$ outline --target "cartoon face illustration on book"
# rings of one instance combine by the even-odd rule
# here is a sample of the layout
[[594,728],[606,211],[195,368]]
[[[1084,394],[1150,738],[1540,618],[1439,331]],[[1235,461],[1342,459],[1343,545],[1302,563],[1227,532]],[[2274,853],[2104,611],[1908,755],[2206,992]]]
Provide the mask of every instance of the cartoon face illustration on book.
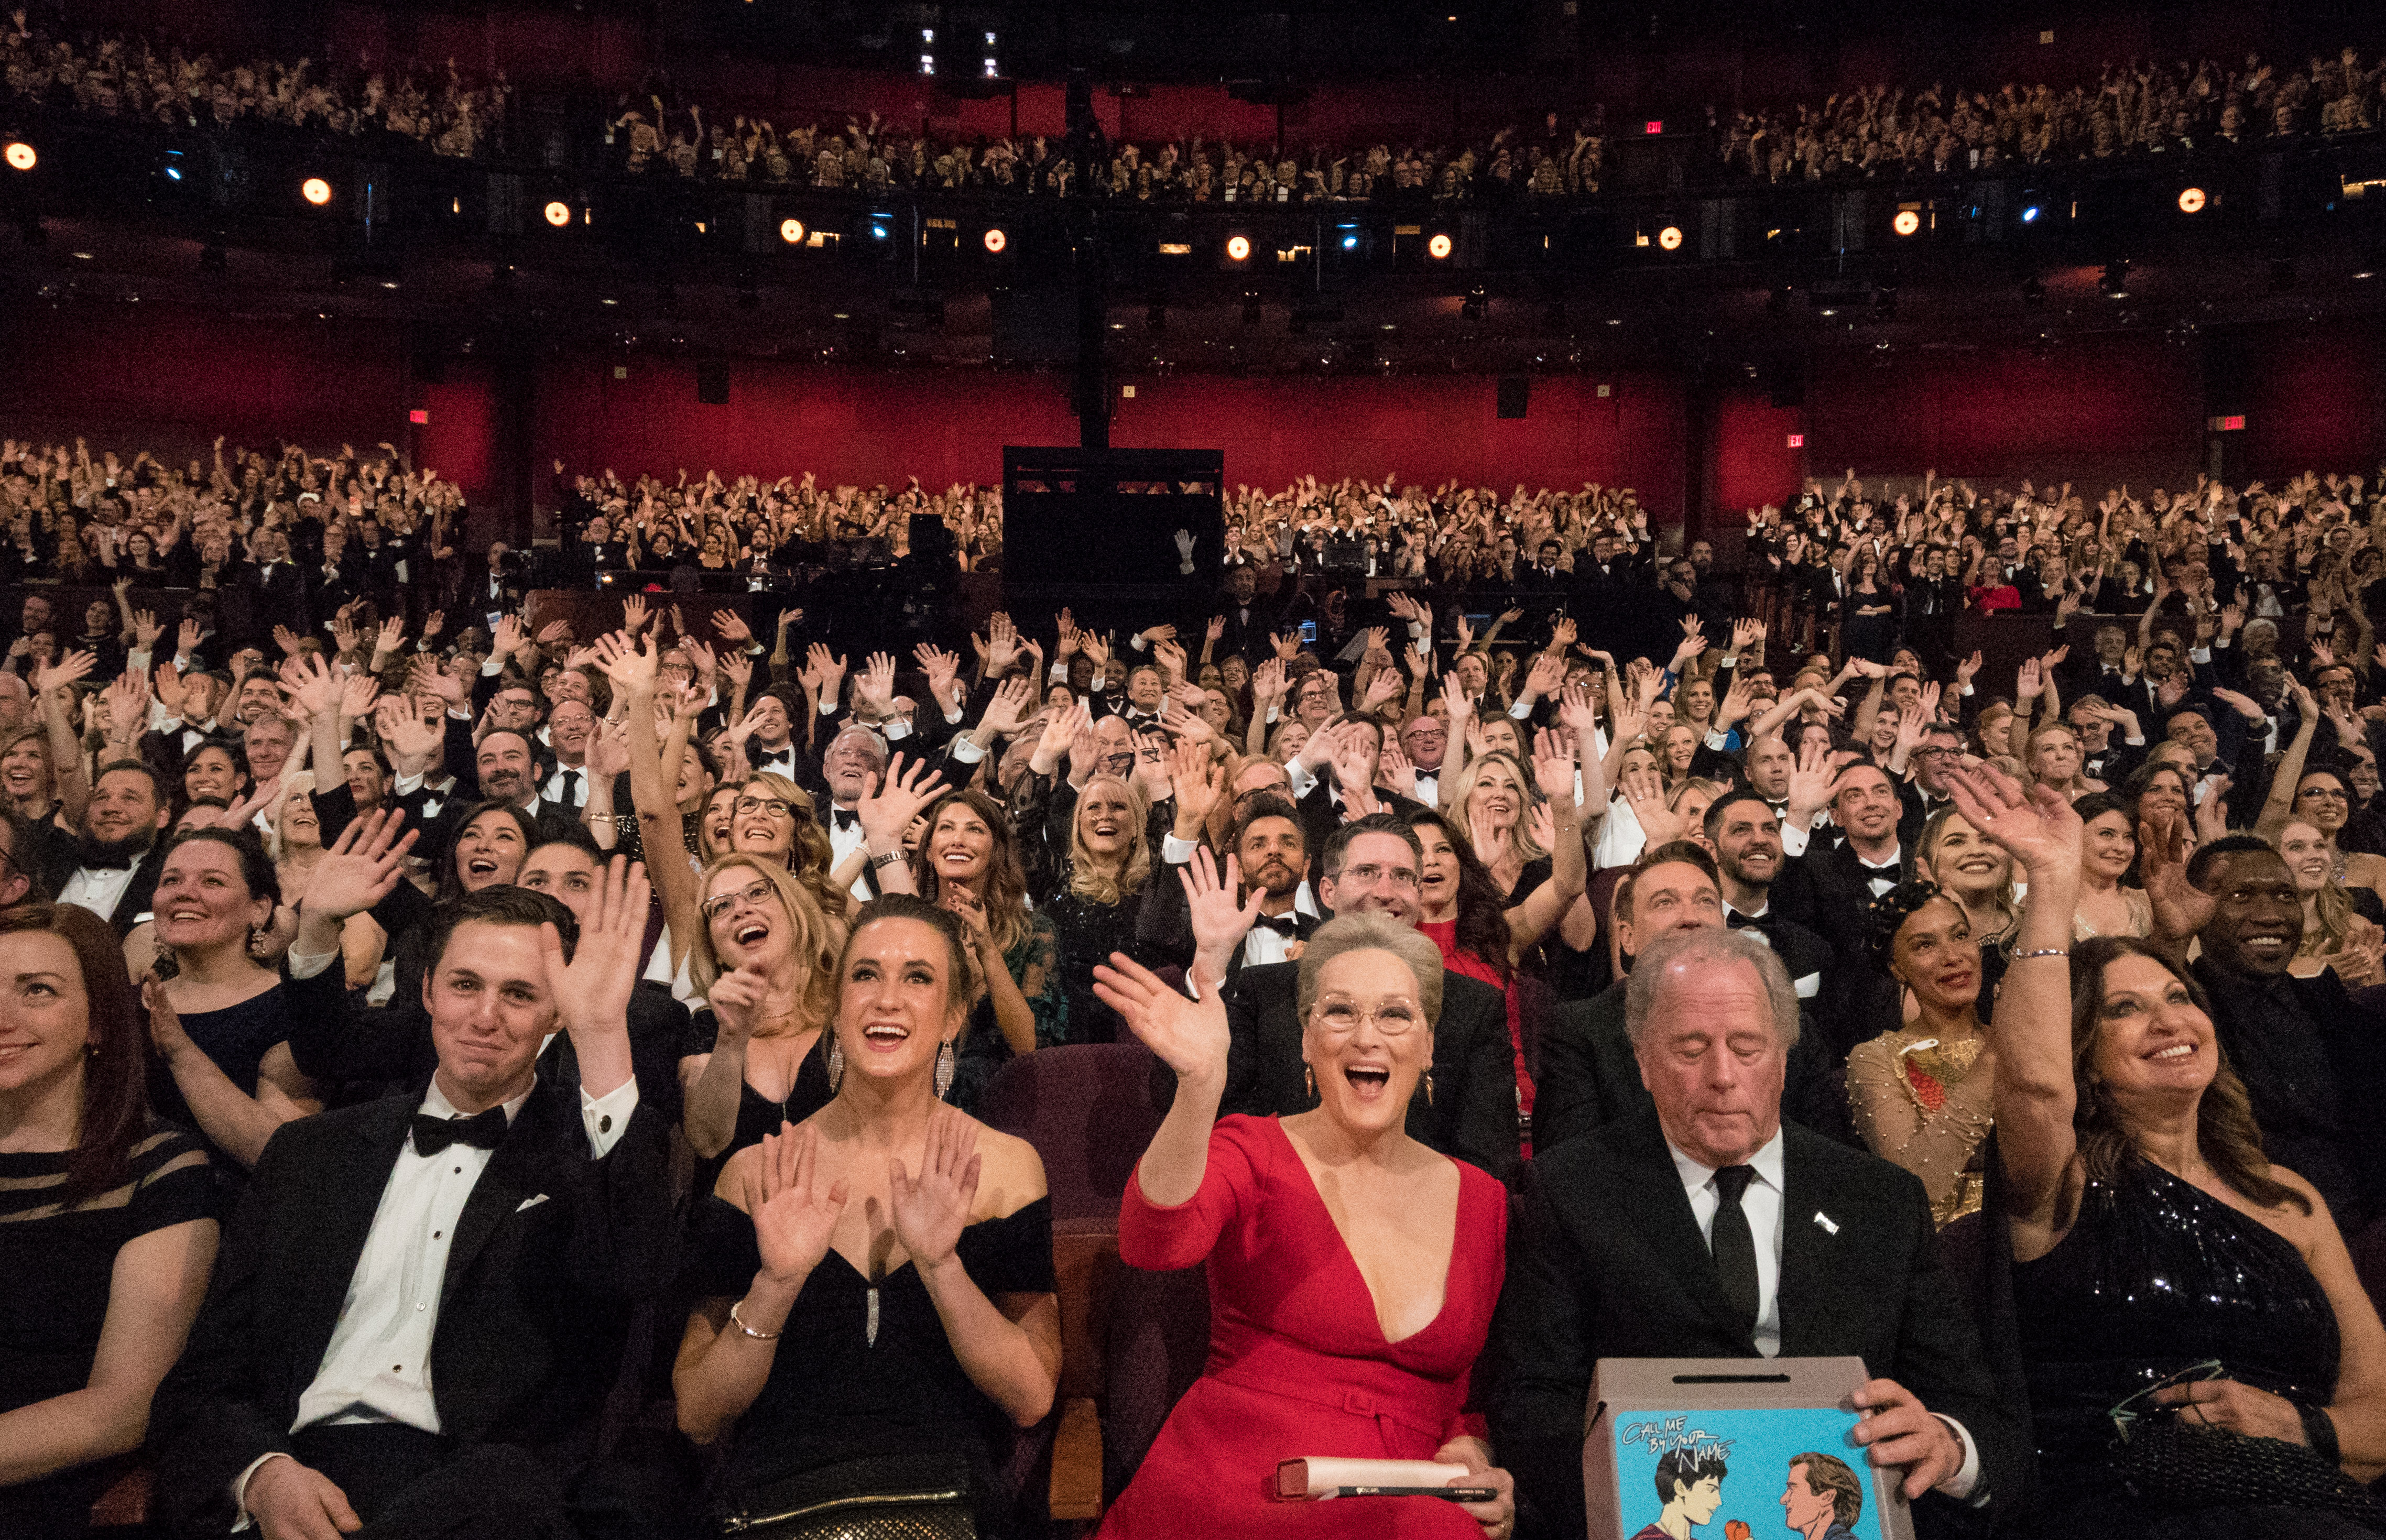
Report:
[[1869,1511],[1868,1468],[1849,1437],[1855,1417],[1829,1409],[1649,1413],[1619,1419],[1619,1474],[1637,1468],[1650,1471],[1650,1485],[1625,1496],[1625,1534],[1632,1540],[1769,1540],[1789,1532],[1808,1540],[1880,1540],[1879,1525]]

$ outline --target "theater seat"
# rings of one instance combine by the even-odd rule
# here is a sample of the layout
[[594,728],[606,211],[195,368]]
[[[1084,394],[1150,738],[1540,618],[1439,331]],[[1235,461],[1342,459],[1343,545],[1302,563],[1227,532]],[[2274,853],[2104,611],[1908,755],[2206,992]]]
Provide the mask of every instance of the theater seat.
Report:
[[1131,1043],[1059,1046],[1012,1059],[999,1069],[985,1092],[981,1113],[989,1126],[1029,1141],[1045,1165],[1053,1214],[1054,1253],[1063,1347],[1049,1489],[1051,1521],[1086,1526],[1099,1519],[1113,1486],[1107,1481],[1105,1402],[1111,1371],[1110,1346],[1115,1296],[1133,1274],[1118,1258],[1118,1211],[1129,1174],[1157,1129],[1173,1094],[1173,1079],[1148,1048]]
[[90,1522],[94,1532],[118,1531],[139,1532],[147,1529],[154,1482],[153,1471],[145,1465],[135,1464],[125,1470],[94,1503]]

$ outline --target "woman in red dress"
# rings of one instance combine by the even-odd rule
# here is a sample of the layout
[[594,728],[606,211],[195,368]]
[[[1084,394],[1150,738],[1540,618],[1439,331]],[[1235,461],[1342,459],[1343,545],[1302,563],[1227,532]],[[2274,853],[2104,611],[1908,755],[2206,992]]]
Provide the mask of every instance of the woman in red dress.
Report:
[[[1470,1374],[1487,1333],[1504,1274],[1505,1193],[1494,1178],[1411,1140],[1402,1126],[1412,1093],[1430,1094],[1429,1072],[1444,975],[1438,948],[1411,928],[1375,915],[1333,920],[1307,943],[1299,974],[1304,1055],[1321,1101],[1317,1109],[1286,1118],[1218,1117],[1230,1034],[1214,981],[1202,980],[1202,999],[1188,999],[1121,955],[1096,971],[1096,990],[1177,1074],[1175,1100],[1130,1183],[1121,1209],[1121,1254],[1132,1266],[1168,1271],[1208,1260],[1212,1342],[1206,1371],[1175,1406],[1136,1475],[1104,1520],[1102,1537],[1281,1535],[1506,1540],[1513,1522],[1513,1481],[1493,1463],[1482,1419],[1468,1410]],[[1314,1456],[1436,1460],[1466,1467],[1457,1484],[1494,1489],[1492,1501],[1463,1504],[1429,1496],[1278,1502],[1267,1498],[1279,1459]],[[1224,891],[1198,883],[1194,903],[1234,905],[1231,872]]]

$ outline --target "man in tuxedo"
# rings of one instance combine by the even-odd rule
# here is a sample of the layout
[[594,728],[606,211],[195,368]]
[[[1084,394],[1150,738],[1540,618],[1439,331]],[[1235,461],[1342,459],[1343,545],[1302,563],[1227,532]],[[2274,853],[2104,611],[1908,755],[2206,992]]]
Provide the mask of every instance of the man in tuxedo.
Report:
[[[1425,809],[1419,803],[1375,784],[1380,770],[1383,727],[1376,718],[1352,716],[1321,728],[1287,768],[1291,785],[1300,790],[1298,804],[1306,833],[1308,849],[1322,853],[1335,830],[1346,821],[1384,811],[1405,819]],[[1320,766],[1330,766],[1331,775],[1321,778],[1314,773]]]
[[[1872,901],[1913,875],[1913,851],[1899,839],[1899,820],[1904,809],[1895,785],[1884,770],[1867,759],[1856,759],[1826,782],[1810,761],[1793,778],[1781,839],[1791,866],[1775,895],[1787,915],[1820,936],[1839,938],[1840,961],[1852,963],[1864,956],[1864,921]],[[1813,827],[1815,816],[1827,805],[1834,827],[1843,838],[1833,844]],[[1815,794],[1827,783],[1827,803]]]
[[162,860],[162,837],[172,813],[169,784],[148,764],[121,758],[106,766],[94,782],[78,841],[57,844],[50,852],[47,870],[38,873],[44,886],[62,903],[82,907],[109,922],[120,939],[148,914]]
[[1760,936],[1782,957],[1802,1002],[1820,994],[1823,971],[1832,964],[1831,947],[1818,935],[1776,912],[1770,903],[1770,889],[1784,867],[1778,816],[1763,796],[1743,789],[1726,794],[1707,808],[1703,828],[1714,849],[1726,925]]
[[[1629,973],[1595,996],[1563,1005],[1542,1033],[1532,1125],[1536,1153],[1551,1150],[1646,1110],[1649,1104],[1626,1026]],[[1687,841],[1673,841],[1649,851],[1617,886],[1612,902],[1613,924],[1628,970],[1637,956],[1674,931],[1725,926],[1719,871],[1704,849]],[[1852,1143],[1842,1083],[1832,1071],[1838,1063],[1817,1041],[1790,1049],[1787,1076],[1789,1114],[1807,1127]]]
[[1516,1483],[1520,1535],[1576,1536],[1586,1533],[1582,1454],[1591,1371],[1600,1359],[1861,1357],[1872,1377],[1856,1395],[1858,1445],[1915,1500],[1984,1527],[1994,1495],[2019,1493],[2031,1458],[2018,1421],[1999,1404],[1977,1333],[1939,1261],[1926,1194],[1912,1173],[1783,1121],[1780,1100],[1799,1012],[1786,969],[1755,937],[1710,924],[1651,942],[1632,978],[1626,1024],[1652,1106],[1645,1112],[1538,1156],[1521,1183],[1505,1284],[1491,1335],[1493,1439]]
[[37,886],[33,865],[38,839],[34,833],[35,826],[11,807],[0,807],[0,913],[24,903],[45,901],[47,895]]
[[[1303,877],[1308,866],[1305,830],[1294,806],[1276,795],[1264,795],[1240,812],[1224,843],[1243,886],[1236,895],[1238,905],[1256,894],[1259,910],[1241,944],[1227,956],[1225,978],[1230,985],[1247,966],[1291,961],[1322,921]],[[1198,948],[1183,878],[1199,852],[1207,811],[1199,791],[1181,776],[1176,783],[1173,825],[1162,843],[1163,868],[1148,885],[1137,916],[1137,939],[1168,962],[1188,967]]]
[[[600,1534],[587,1482],[598,1410],[615,1374],[631,1310],[666,1284],[671,1216],[666,1120],[639,1098],[626,1020],[648,895],[645,875],[617,860],[585,930],[556,901],[508,886],[470,895],[442,913],[430,938],[434,966],[421,987],[438,1057],[431,1077],[396,1096],[286,1125],[269,1146],[225,1236],[211,1288],[182,1358],[158,1394],[151,1433],[160,1510],[178,1534],[224,1534],[252,1525],[267,1539],[340,1534],[368,1524],[375,1537]],[[378,851],[327,858],[308,895],[295,952],[337,954],[335,911],[400,880],[396,850],[383,839]],[[557,1032],[569,1035],[580,1076],[576,1090],[537,1073],[542,1044]]]
[[1224,624],[1214,654],[1219,658],[1238,655],[1254,663],[1271,656],[1270,640],[1275,628],[1276,609],[1258,601],[1256,569],[1239,564],[1229,570],[1224,593],[1216,600],[1211,613],[1224,617]]
[[1901,850],[1915,849],[1930,815],[1953,804],[1945,777],[1960,764],[1965,741],[1961,728],[1944,720],[1930,721],[1913,755],[1914,777],[1897,786],[1903,807],[1896,832]]
[[[1197,949],[1187,985],[1196,990],[1223,989],[1232,1038],[1223,1110],[1263,1116],[1300,1112],[1316,1105],[1300,1054],[1302,1025],[1297,1004],[1299,965],[1293,961],[1244,967],[1229,985],[1228,968],[1260,906],[1247,899],[1238,907],[1232,890],[1206,876],[1197,861],[1191,920]],[[1452,972],[1446,980],[1441,1017],[1436,1026],[1432,1071],[1437,1096],[1412,1101],[1407,1119],[1408,1133],[1434,1149],[1476,1165],[1504,1182],[1513,1179],[1519,1161],[1518,1120],[1513,1049],[1501,990]],[[1327,917],[1345,912],[1375,912],[1413,926],[1419,919],[1422,846],[1413,831],[1398,816],[1378,813],[1340,826],[1325,846],[1317,894]]]
[[[559,824],[578,824],[578,810],[549,800],[541,793],[544,780],[532,741],[518,731],[496,730],[484,735],[474,752],[478,801],[500,802],[518,808],[529,817],[535,832],[550,832]],[[433,794],[425,783],[420,783],[397,800],[412,826],[422,831],[418,852],[438,870],[478,803],[464,797]],[[427,810],[435,802],[436,811]]]

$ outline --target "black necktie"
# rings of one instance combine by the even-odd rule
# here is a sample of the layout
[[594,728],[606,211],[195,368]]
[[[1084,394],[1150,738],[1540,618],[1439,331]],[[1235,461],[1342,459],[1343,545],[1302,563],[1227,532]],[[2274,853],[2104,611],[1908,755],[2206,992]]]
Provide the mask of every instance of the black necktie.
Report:
[[841,831],[858,827],[858,812],[841,808],[832,808],[832,814],[835,830]]
[[562,771],[563,784],[559,801],[562,807],[569,808],[576,806],[580,770],[567,769]]
[[1711,1229],[1711,1250],[1727,1300],[1736,1320],[1752,1331],[1758,1316],[1760,1293],[1754,1240],[1740,1199],[1756,1173],[1751,1165],[1724,1167],[1714,1173],[1720,1198]]
[[504,1137],[509,1123],[502,1107],[489,1108],[475,1116],[442,1118],[418,1113],[411,1121],[412,1138],[418,1154],[427,1157],[438,1155],[453,1144],[461,1144],[479,1149],[495,1150]]

